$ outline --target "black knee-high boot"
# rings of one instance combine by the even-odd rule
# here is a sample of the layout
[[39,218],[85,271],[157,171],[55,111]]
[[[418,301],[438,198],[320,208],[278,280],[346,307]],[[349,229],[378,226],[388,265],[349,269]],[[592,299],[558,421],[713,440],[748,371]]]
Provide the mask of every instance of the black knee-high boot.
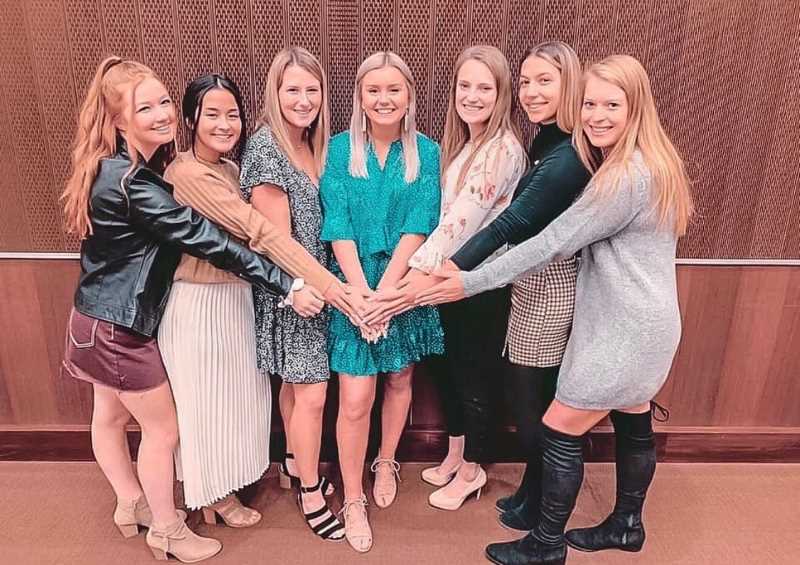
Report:
[[542,453],[542,489],[540,518],[536,528],[523,538],[513,542],[490,544],[486,549],[486,554],[490,561],[502,565],[561,565],[565,563],[567,550],[564,538],[564,529],[573,510],[582,483],[584,467],[582,452],[583,436],[571,436],[554,430],[542,423],[541,429]]
[[[498,517],[499,522],[505,527],[513,530],[526,532],[532,530],[538,522],[541,501],[542,455],[540,443],[537,438],[528,447],[528,458],[522,480],[516,492],[505,499],[499,499],[496,504],[497,508],[505,507]],[[542,425],[540,421],[533,425],[538,435],[538,428]]]
[[521,531],[530,531],[538,521],[539,503],[541,496],[541,449],[539,439],[541,419],[554,397],[556,388],[559,366],[540,368],[509,364],[506,374],[508,381],[509,398],[523,450],[526,454],[526,466],[521,483],[512,495],[497,500],[496,507],[502,513],[499,519],[504,526]]
[[607,549],[617,549],[633,552],[640,551],[645,541],[645,532],[642,522],[642,509],[648,488],[652,481],[656,466],[656,452],[650,412],[639,414],[630,414],[612,411],[611,416],[616,436],[616,502],[612,513],[600,524],[594,527],[571,530],[566,535],[566,540],[572,547],[584,551],[595,551]]

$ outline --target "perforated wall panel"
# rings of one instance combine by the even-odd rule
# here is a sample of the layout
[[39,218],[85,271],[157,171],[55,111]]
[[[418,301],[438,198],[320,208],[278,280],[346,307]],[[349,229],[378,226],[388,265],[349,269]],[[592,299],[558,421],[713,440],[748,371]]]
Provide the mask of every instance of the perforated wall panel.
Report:
[[[524,51],[542,40],[561,39],[573,45],[584,60],[595,60],[617,51],[638,57],[649,71],[663,124],[685,157],[692,178],[698,211],[688,236],[679,243],[679,256],[698,258],[800,258],[800,105],[800,3],[790,0],[766,2],[682,0],[272,0],[31,0],[5,3],[0,28],[0,93],[15,111],[0,113],[0,191],[0,251],[73,251],[78,241],[62,233],[59,195],[69,171],[70,146],[78,108],[98,62],[110,53],[142,60],[157,72],[178,101],[187,82],[205,71],[220,71],[232,76],[243,90],[251,131],[261,107],[266,74],[275,52],[292,43],[302,45],[319,56],[329,74],[333,132],[349,126],[354,74],[363,58],[377,50],[394,49],[409,63],[418,84],[418,127],[436,140],[442,135],[453,63],[463,46],[481,42],[501,47],[516,72]],[[528,138],[531,129],[523,113],[514,113]],[[182,127],[178,143],[186,147],[186,134]]]

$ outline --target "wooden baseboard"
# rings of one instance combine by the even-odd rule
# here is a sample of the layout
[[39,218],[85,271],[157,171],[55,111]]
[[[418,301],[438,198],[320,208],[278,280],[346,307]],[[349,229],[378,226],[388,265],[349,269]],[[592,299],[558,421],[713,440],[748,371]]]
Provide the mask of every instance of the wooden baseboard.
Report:
[[[656,433],[659,460],[663,462],[769,462],[800,463],[800,428],[684,427],[660,427]],[[92,461],[93,457],[88,426],[25,428],[17,426],[0,426],[0,461]],[[398,452],[398,460],[420,462],[435,461],[443,456],[447,448],[447,434],[440,430],[424,430],[411,428],[404,433]],[[586,462],[614,461],[614,440],[612,428],[598,426],[588,437],[585,450]],[[504,462],[522,461],[524,457],[512,430],[503,430],[496,434],[490,460]],[[323,442],[322,459],[329,461],[336,460],[335,437],[326,435]],[[273,461],[283,454],[283,433],[274,429],[272,440]],[[128,433],[132,454],[138,447],[140,436],[135,426],[131,426]],[[377,441],[372,437],[370,452],[375,452]]]

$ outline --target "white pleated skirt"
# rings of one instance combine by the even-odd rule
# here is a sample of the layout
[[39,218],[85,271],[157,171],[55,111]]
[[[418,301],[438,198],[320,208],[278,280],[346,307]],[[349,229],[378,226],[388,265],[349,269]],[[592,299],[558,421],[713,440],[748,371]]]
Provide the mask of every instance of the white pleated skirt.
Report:
[[174,396],[179,428],[179,447],[175,455],[177,478],[183,482],[186,507],[195,509],[208,505],[259,479],[269,467],[269,442],[271,411],[271,392],[268,380],[261,375],[256,364],[254,313],[251,286],[240,283],[206,284],[178,281],[173,285],[159,330],[158,342]]

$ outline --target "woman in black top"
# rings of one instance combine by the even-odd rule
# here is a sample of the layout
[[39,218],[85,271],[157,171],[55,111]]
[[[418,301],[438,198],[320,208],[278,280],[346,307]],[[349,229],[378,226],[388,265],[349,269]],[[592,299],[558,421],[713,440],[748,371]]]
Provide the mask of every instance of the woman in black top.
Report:
[[[492,223],[476,234],[450,258],[460,270],[472,270],[504,244],[518,244],[534,236],[571,205],[589,181],[590,173],[582,164],[571,142],[571,133],[578,111],[580,64],[575,52],[563,42],[549,42],[538,45],[529,51],[521,67],[519,99],[529,118],[539,129],[529,149],[530,169],[519,182],[512,202]],[[531,529],[538,513],[540,473],[536,429],[554,396],[559,368],[572,323],[577,265],[574,257],[550,265],[543,271],[514,284],[506,347],[510,363],[507,373],[510,382],[508,389],[515,420],[525,449],[529,457],[522,483],[514,494],[497,501],[501,522],[508,527],[523,531]]]
[[[149,527],[146,542],[156,557],[165,560],[168,552],[184,562],[196,562],[216,554],[222,547],[217,540],[197,536],[185,525],[186,514],[175,509],[173,497],[173,452],[177,443],[177,425],[173,400],[154,335],[163,313],[174,272],[183,251],[207,260],[219,268],[228,270],[272,293],[287,296],[294,281],[274,265],[247,249],[190,209],[180,205],[171,197],[172,187],[160,177],[174,142],[176,120],[174,106],[165,88],[149,68],[139,63],[109,56],[98,68],[80,112],[73,153],[73,171],[63,195],[67,228],[81,238],[81,274],[70,319],[64,367],[69,375],[93,383],[94,405],[91,430],[94,455],[118,498],[113,520],[126,538],[136,535],[140,525]],[[130,459],[124,427],[133,415],[142,429],[136,476]],[[292,298],[305,302],[300,293]]]

